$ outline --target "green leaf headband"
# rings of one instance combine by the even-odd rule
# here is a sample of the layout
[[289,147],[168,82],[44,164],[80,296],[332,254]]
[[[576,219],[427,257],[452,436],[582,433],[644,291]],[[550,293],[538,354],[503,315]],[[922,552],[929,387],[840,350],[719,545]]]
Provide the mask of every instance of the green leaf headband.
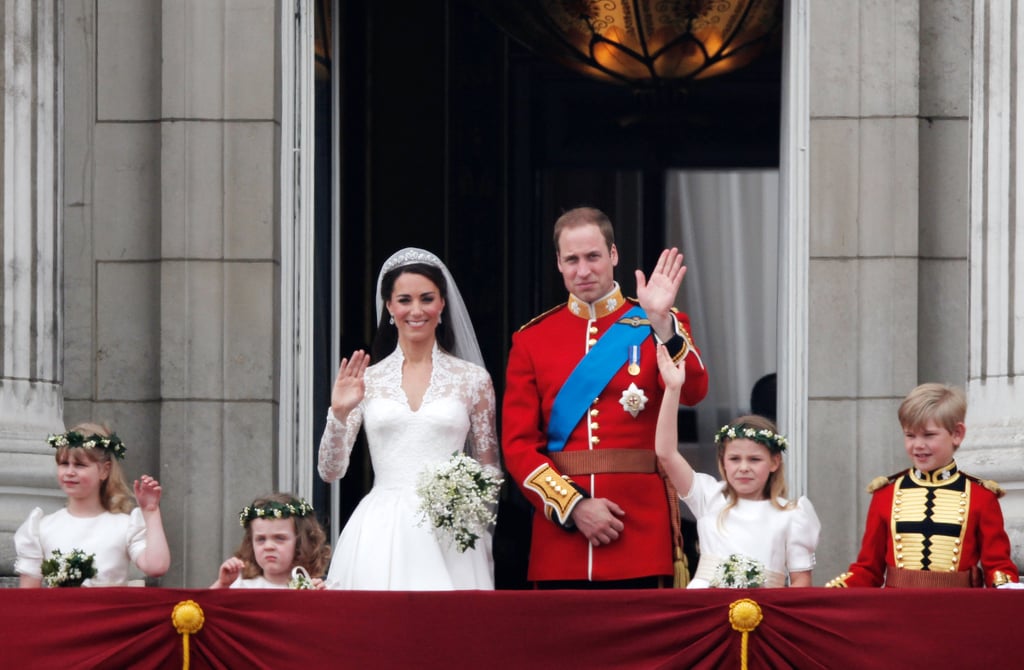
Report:
[[715,434],[714,441],[717,446],[727,440],[740,439],[747,439],[763,445],[772,453],[783,453],[788,445],[787,439],[782,435],[767,429],[760,429],[744,424],[733,426],[727,423]]
[[283,503],[275,501],[268,501],[263,503],[246,506],[239,515],[239,522],[242,527],[247,528],[252,519],[280,519],[292,517],[304,517],[314,512],[313,507],[304,500],[292,498],[289,502]]
[[80,431],[71,430],[63,434],[53,434],[48,437],[48,443],[55,449],[65,448],[82,448],[87,449],[100,448],[108,451],[119,460],[123,460],[126,452],[126,446],[114,432],[108,437],[94,433],[88,436],[83,435]]

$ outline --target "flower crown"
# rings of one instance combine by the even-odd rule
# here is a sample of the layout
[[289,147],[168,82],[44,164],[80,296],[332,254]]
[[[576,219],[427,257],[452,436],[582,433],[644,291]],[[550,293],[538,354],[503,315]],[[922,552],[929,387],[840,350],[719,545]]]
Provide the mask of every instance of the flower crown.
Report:
[[726,440],[741,439],[747,439],[763,445],[772,453],[783,453],[788,445],[787,439],[782,435],[767,429],[759,429],[743,424],[735,426],[727,424],[718,430],[713,440],[717,446]]
[[119,460],[123,460],[126,452],[126,446],[114,432],[108,437],[94,433],[88,436],[76,430],[72,430],[62,434],[53,434],[48,437],[48,443],[55,449],[65,448],[83,448],[87,449],[100,448],[108,451]]
[[251,520],[259,518],[278,519],[293,517],[304,517],[314,512],[313,507],[303,499],[292,498],[289,502],[268,501],[263,503],[246,506],[239,515],[239,523],[243,528],[247,528]]

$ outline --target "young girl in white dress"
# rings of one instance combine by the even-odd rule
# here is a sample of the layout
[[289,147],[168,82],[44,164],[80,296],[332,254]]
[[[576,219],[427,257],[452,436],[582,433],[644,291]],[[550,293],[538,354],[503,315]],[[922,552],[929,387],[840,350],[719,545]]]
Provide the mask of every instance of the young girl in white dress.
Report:
[[325,588],[323,578],[330,559],[330,550],[323,530],[315,516],[313,507],[303,500],[286,493],[275,493],[255,500],[243,509],[239,516],[240,525],[245,529],[245,535],[236,553],[221,564],[217,580],[209,588],[288,588],[321,590]]
[[442,465],[463,450],[486,467],[500,468],[495,427],[495,397],[490,377],[484,368],[473,329],[460,295],[446,267],[433,253],[408,247],[385,261],[378,278],[379,327],[374,345],[375,364],[368,367],[369,358],[363,350],[342,361],[332,393],[331,404],[319,451],[319,473],[326,482],[344,477],[353,445],[361,425],[365,428],[374,474],[373,489],[360,501],[337,541],[328,577],[328,588],[374,590],[421,590],[494,589],[490,531],[483,531],[473,547],[464,551],[436,536],[420,514],[417,483],[424,470]]
[[660,463],[697,521],[700,557],[697,570],[688,588],[727,587],[784,587],[788,580],[789,586],[810,586],[820,525],[812,505],[805,496],[793,501],[787,500],[782,459],[787,443],[769,419],[754,415],[742,416],[722,427],[715,437],[718,465],[724,481],[717,481],[709,475],[695,472],[678,451],[677,418],[678,394],[686,372],[674,364],[664,346],[658,345],[658,365],[666,387],[659,414],[656,435],[656,451]]
[[16,557],[15,568],[23,588],[44,586],[43,563],[55,558],[55,550],[65,557],[77,550],[92,557],[96,575],[85,580],[82,586],[128,586],[132,563],[148,577],[161,577],[170,566],[170,553],[163,527],[159,504],[162,491],[156,479],[146,475],[133,482],[133,491],[128,488],[119,460],[124,458],[126,447],[118,436],[102,426],[85,422],[63,434],[50,436],[48,442],[56,451],[58,481],[67,498],[66,507],[46,516],[37,506],[15,533]]

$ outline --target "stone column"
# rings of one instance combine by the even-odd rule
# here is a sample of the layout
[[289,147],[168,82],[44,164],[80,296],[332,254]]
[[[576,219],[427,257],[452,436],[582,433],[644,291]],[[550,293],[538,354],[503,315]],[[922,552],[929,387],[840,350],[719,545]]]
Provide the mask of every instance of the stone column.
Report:
[[810,1],[809,241],[807,378],[808,398],[808,493],[826,530],[817,551],[816,583],[821,583],[844,570],[857,552],[870,499],[864,488],[871,479],[907,467],[896,412],[900,399],[917,381],[918,174],[919,168],[918,128],[920,3],[891,0],[864,2]]
[[61,29],[61,0],[7,0],[0,14],[2,18],[3,98],[0,108],[2,163],[1,167],[0,224],[3,265],[0,271],[3,357],[0,366],[0,575],[11,575],[14,553],[12,535],[33,506],[54,510],[62,503],[51,449],[45,443],[47,433],[62,431],[61,280],[60,204],[61,200],[60,147],[61,54],[59,49]]
[[1024,176],[1024,126],[1021,122],[1024,106],[1019,93],[1024,90],[1024,70],[1020,62],[1023,45],[1024,16],[1014,0],[974,0],[971,155],[970,250],[970,291],[967,438],[957,458],[966,471],[998,481],[1009,493],[1002,501],[1008,533],[1015,549],[1014,558],[1019,566],[1024,560],[1024,225],[1024,204],[1016,191]]
[[161,480],[166,492],[162,507],[169,541],[175,556],[164,585],[203,586],[213,581],[220,562],[237,548],[241,535],[236,513],[248,502],[275,489],[277,327],[280,311],[277,201],[279,146],[276,52],[279,4],[273,0],[164,0],[160,25],[162,50],[160,116],[160,310]]

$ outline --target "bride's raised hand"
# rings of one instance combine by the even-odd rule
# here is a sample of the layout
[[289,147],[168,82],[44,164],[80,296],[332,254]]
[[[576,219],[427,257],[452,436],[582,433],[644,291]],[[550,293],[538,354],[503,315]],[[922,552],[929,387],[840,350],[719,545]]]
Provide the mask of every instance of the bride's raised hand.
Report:
[[369,363],[369,356],[364,350],[356,350],[350,358],[343,358],[331,393],[331,405],[333,413],[338,420],[344,421],[347,416],[362,400],[365,392],[364,377],[365,371]]

